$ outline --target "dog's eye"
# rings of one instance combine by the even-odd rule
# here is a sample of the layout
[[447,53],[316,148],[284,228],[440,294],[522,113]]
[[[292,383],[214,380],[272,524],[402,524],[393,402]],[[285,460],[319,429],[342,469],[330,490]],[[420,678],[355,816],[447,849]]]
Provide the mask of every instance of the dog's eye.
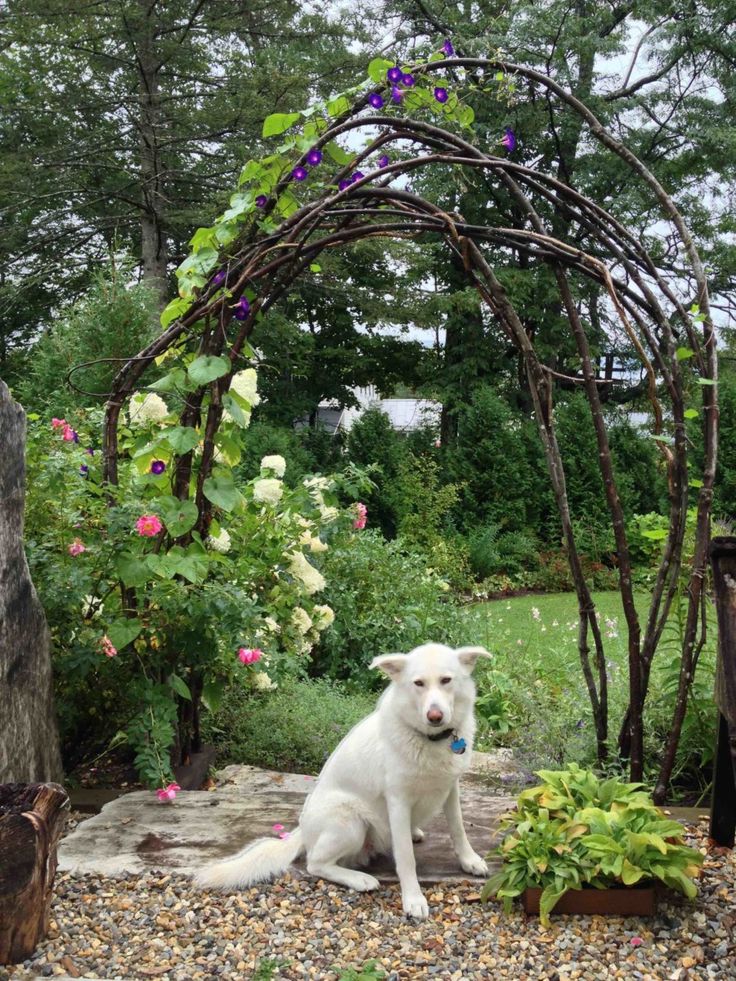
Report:
[[419,679],[414,681],[415,686],[420,687],[424,687],[424,681]]
[[450,683],[453,679],[450,677],[444,677],[440,679],[442,685],[446,685]]

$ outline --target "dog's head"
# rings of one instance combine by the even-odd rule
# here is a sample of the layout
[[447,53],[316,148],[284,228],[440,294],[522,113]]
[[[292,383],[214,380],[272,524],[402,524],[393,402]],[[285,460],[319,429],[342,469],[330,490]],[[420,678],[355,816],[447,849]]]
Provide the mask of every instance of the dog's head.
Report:
[[416,648],[407,654],[389,654],[376,657],[370,665],[386,674],[395,686],[396,693],[407,713],[412,712],[415,727],[428,733],[436,729],[452,728],[456,720],[471,707],[475,696],[475,687],[471,676],[478,658],[491,656],[483,647],[470,646],[454,649],[441,644],[429,643]]

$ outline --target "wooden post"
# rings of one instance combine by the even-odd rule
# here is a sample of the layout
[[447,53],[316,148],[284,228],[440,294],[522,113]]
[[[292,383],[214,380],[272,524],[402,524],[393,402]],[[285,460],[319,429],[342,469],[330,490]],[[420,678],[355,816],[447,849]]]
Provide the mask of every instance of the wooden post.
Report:
[[710,549],[719,637],[715,697],[719,713],[717,744],[715,756],[710,828],[710,836],[721,846],[734,847],[736,831],[736,537],[717,537],[712,540]]
[[18,963],[30,957],[48,930],[48,917],[57,863],[57,847],[69,808],[69,799],[64,789],[57,784],[0,784],[0,965]]

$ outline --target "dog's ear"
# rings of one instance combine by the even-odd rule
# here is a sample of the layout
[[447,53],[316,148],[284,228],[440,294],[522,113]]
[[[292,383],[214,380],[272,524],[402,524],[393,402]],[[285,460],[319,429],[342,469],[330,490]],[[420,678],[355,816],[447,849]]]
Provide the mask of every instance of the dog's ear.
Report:
[[390,679],[395,680],[400,676],[405,667],[407,659],[406,654],[396,653],[377,656],[370,664],[370,668],[378,669],[388,676]]
[[485,648],[477,646],[467,646],[458,648],[455,652],[461,665],[471,674],[479,657],[489,658],[493,657]]

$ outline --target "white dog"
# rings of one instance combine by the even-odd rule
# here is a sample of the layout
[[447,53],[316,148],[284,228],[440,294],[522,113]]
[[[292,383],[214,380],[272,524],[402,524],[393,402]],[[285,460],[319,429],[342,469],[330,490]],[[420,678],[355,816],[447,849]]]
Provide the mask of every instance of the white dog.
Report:
[[406,654],[377,656],[370,666],[381,670],[392,680],[374,712],[351,730],[328,759],[303,808],[297,830],[286,840],[258,839],[234,857],[204,869],[197,877],[200,886],[222,889],[244,888],[281,874],[304,851],[310,874],[360,891],[378,888],[377,878],[349,866],[366,866],[373,855],[392,852],[401,886],[404,913],[421,920],[428,916],[428,906],[417,879],[413,842],[423,840],[421,826],[443,809],[459,864],[466,873],[483,877],[488,866],[470,845],[462,821],[458,785],[460,776],[469,768],[475,728],[474,713],[475,686],[471,674],[479,656],[491,656],[481,647],[462,647],[456,650],[437,644],[425,644]]

